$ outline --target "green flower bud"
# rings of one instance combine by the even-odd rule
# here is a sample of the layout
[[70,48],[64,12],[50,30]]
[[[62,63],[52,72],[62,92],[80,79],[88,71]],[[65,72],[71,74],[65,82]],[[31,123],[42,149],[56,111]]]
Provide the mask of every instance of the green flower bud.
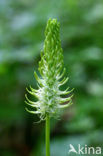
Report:
[[59,36],[60,26],[56,19],[49,19],[46,27],[45,34],[45,38],[43,51],[41,53],[41,59],[39,63],[39,67],[38,69],[40,73],[41,77],[38,76],[36,72],[34,72],[34,75],[38,83],[38,89],[36,90],[31,87],[30,86],[30,90],[27,89],[28,92],[32,95],[37,98],[37,101],[36,102],[30,101],[26,94],[26,104],[27,104],[34,108],[34,109],[35,110],[31,111],[26,108],[27,111],[34,114],[38,114],[40,115],[40,119],[43,120],[45,119],[47,113],[52,117],[54,117],[59,113],[61,108],[65,108],[71,105],[72,103],[72,95],[68,96],[64,98],[63,95],[67,95],[71,93],[73,90],[68,91],[69,88],[68,87],[65,91],[61,91],[60,88],[60,86],[64,85],[68,80],[68,78],[64,77],[63,79],[63,77],[65,73],[65,68],[63,68],[63,51],[61,47],[60,34]]

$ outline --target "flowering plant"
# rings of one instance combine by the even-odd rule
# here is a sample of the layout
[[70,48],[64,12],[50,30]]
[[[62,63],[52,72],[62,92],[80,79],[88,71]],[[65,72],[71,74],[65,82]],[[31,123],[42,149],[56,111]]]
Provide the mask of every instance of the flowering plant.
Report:
[[[28,92],[32,95],[37,98],[37,101],[32,101],[28,99],[27,94],[26,97],[26,104],[27,104],[34,108],[34,110],[32,111],[28,110],[28,108],[25,109],[30,113],[37,114],[39,114],[40,118],[40,120],[46,120],[46,134],[47,148],[46,152],[47,156],[51,155],[50,154],[49,147],[49,135],[48,133],[50,121],[49,120],[50,117],[54,117],[58,115],[61,109],[68,107],[72,104],[72,97],[73,95],[70,94],[73,91],[71,90],[68,91],[69,87],[65,90],[64,91],[60,90],[60,87],[65,84],[68,80],[68,77],[64,77],[65,72],[65,68],[63,66],[63,51],[61,47],[60,34],[59,36],[60,26],[56,19],[49,19],[47,23],[46,29],[45,32],[45,38],[43,51],[41,53],[41,59],[39,63],[39,67],[38,69],[40,73],[41,76],[38,76],[36,72],[34,72],[34,75],[38,83],[38,88],[37,90],[30,87],[30,90],[27,89]],[[63,96],[69,94],[71,95],[70,96],[64,97]]]

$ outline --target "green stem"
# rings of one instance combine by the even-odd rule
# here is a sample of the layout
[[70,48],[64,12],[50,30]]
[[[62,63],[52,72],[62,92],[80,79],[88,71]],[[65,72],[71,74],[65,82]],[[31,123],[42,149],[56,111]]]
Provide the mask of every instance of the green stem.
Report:
[[49,114],[46,114],[46,126],[45,130],[46,140],[46,156],[50,156],[50,119]]

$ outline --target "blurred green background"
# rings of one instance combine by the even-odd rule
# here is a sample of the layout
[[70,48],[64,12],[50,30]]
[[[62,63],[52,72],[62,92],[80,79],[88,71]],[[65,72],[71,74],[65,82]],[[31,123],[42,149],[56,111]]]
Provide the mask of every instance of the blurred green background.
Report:
[[45,147],[44,122],[37,124],[33,123],[39,120],[39,118],[30,114],[25,111],[25,105],[24,101],[26,92],[25,88],[29,86],[36,87],[36,82],[33,75],[34,70],[37,70],[38,62],[40,59],[40,52],[43,46],[44,36],[44,32],[47,20],[50,18],[57,18],[61,24],[61,28],[60,32],[63,50],[64,50],[64,62],[67,70],[66,74],[70,79],[67,85],[75,89],[74,94],[73,104],[70,108],[65,110],[61,115],[60,120],[51,119],[51,156],[68,156],[69,145],[70,143],[76,147],[80,144],[82,145],[86,144],[89,146],[99,146],[103,147],[103,0],[58,0],[60,1],[53,0],[49,1],[45,0],[0,0],[0,156],[44,156]]

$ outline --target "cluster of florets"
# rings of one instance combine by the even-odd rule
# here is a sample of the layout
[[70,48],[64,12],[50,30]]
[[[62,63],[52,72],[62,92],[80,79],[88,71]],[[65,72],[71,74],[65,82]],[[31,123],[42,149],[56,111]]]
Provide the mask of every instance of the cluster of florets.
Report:
[[[68,91],[69,88],[68,87],[65,91],[61,91],[60,88],[60,86],[64,85],[68,80],[68,78],[64,77],[65,72],[65,68],[63,68],[63,51],[61,47],[61,43],[59,34],[60,28],[60,26],[56,19],[51,20],[49,18],[45,32],[45,38],[43,51],[41,53],[41,59],[39,63],[39,67],[38,69],[40,73],[41,76],[38,76],[36,72],[34,72],[34,75],[38,83],[38,88],[37,90],[30,87],[30,90],[26,89],[29,93],[37,98],[37,101],[34,102],[29,100],[26,94],[26,103],[34,108],[34,109],[35,110],[31,111],[26,108],[27,111],[34,114],[39,114],[41,119],[45,119],[46,114],[48,113],[51,117],[55,117],[59,112],[61,108],[65,108],[71,105],[72,103],[72,95],[70,94],[72,91],[73,90]],[[63,95],[68,95],[65,97],[63,97]]]

